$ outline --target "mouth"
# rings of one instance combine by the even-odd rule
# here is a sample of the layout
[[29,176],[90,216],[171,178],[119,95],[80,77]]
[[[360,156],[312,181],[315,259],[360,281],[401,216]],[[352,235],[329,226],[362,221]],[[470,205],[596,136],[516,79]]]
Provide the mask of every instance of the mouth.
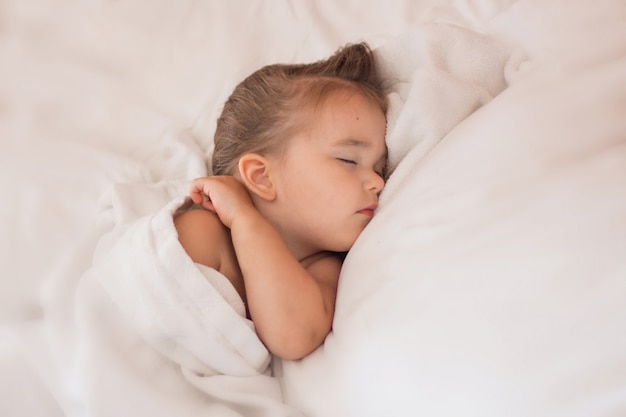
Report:
[[358,213],[366,216],[372,218],[374,215],[375,211],[377,208],[377,204],[374,204],[358,211]]

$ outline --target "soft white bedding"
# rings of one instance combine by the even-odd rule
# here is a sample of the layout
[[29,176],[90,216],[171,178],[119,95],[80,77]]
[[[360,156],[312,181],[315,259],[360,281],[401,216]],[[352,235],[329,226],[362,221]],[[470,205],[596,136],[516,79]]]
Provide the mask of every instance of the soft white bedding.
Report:
[[[366,40],[377,50],[390,90],[388,145],[395,170],[382,197],[379,211],[348,257],[341,277],[334,328],[322,347],[300,362],[274,363],[286,405],[266,406],[268,416],[278,409],[308,416],[626,416],[626,102],[626,4],[620,0],[486,0],[343,2],[148,1],[2,0],[0,4],[0,199],[0,414],[10,416],[149,415],[201,415],[212,411],[204,389],[193,384],[176,361],[127,332],[105,291],[94,291],[95,302],[84,302],[95,247],[114,225],[155,211],[182,190],[187,179],[206,174],[215,117],[236,82],[259,66],[274,62],[302,62],[324,57],[344,43]],[[232,391],[230,412],[245,415],[245,399]],[[123,401],[111,388],[125,388]]]

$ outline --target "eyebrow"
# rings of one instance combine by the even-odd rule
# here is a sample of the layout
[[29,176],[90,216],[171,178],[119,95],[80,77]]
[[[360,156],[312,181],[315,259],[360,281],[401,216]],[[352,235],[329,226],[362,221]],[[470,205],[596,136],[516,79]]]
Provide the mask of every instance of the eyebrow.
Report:
[[[368,148],[372,145],[370,143],[360,140],[352,138],[345,138],[347,139],[342,139],[335,142],[334,146],[351,146],[359,148]],[[378,160],[376,164],[382,164],[384,169],[386,170],[388,165],[388,153],[386,148],[384,155]]]
[[370,144],[367,142],[352,138],[345,138],[347,139],[342,139],[335,142],[336,147],[337,146],[353,146],[357,147],[364,148],[370,147]]
[[[347,146],[361,148],[370,148],[371,144],[368,142],[357,139],[351,138],[344,138],[346,139],[341,139],[335,142],[333,146]],[[387,158],[388,154],[386,147],[385,148],[385,153],[381,159],[383,158]]]

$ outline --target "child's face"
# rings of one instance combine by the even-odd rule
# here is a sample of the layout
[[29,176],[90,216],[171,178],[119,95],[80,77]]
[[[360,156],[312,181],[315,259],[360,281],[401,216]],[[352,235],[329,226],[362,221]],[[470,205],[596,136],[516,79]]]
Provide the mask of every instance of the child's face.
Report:
[[385,141],[386,119],[381,109],[360,94],[336,93],[327,99],[318,111],[313,113],[310,119],[310,129],[292,138],[279,161],[280,173],[278,180],[279,202],[282,206],[280,224],[284,236],[300,246],[315,251],[327,250],[340,252],[348,250],[371,219],[384,183],[382,176],[387,157]]

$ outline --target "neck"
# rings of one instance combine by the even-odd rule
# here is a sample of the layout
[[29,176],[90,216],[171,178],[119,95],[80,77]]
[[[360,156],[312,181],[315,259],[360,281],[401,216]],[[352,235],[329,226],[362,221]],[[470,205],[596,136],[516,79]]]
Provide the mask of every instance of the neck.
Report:
[[278,233],[289,250],[300,263],[306,262],[310,258],[321,252],[321,250],[303,242],[287,232],[281,227],[280,223],[272,221],[273,220],[267,217],[266,218]]
[[293,256],[301,263],[305,262],[313,256],[323,251],[322,250],[314,247],[301,239],[299,239],[287,230],[286,231],[284,223],[277,220],[285,217],[281,215],[281,213],[274,210],[275,206],[268,205],[261,201],[254,201],[253,198],[254,205],[261,214],[273,227],[277,232]]

